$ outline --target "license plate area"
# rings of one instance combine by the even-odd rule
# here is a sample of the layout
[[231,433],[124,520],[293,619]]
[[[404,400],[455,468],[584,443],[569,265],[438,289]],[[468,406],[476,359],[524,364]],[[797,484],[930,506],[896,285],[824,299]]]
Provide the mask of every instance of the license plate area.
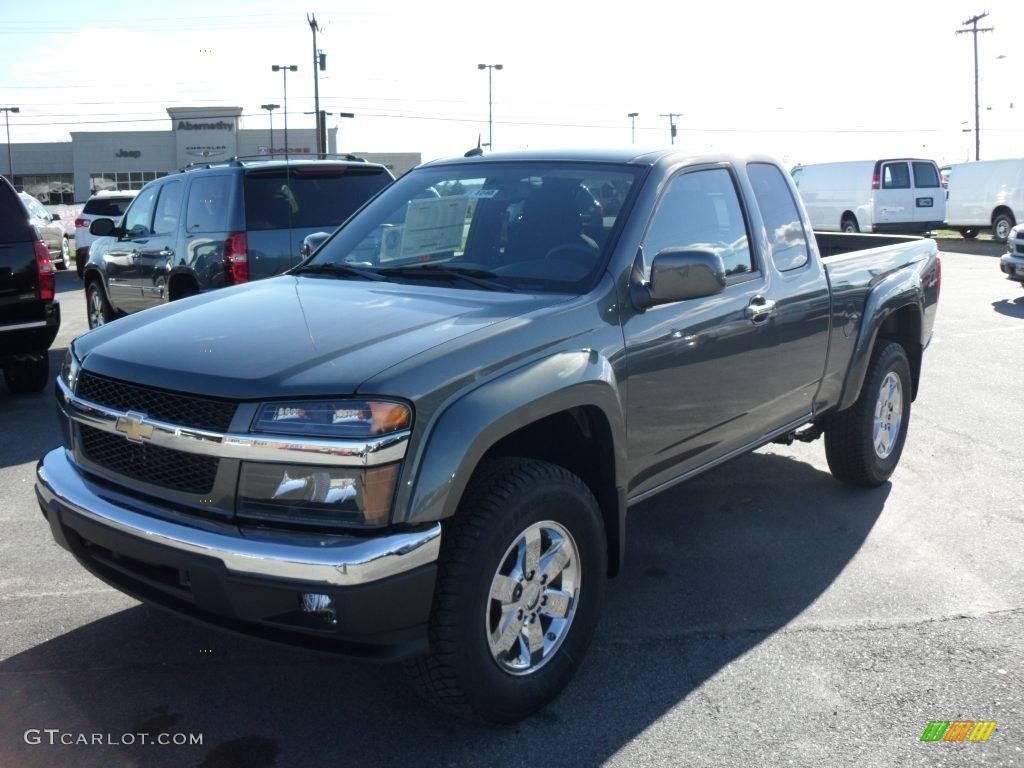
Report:
[[933,197],[917,197],[916,200],[916,206],[919,208],[929,208],[933,207]]

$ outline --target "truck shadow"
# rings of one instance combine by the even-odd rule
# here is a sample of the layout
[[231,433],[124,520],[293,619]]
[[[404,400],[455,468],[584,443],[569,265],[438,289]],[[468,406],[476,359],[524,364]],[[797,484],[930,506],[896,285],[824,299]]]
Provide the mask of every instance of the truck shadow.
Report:
[[1024,318],[1024,295],[1013,300],[1007,299],[1002,299],[992,303],[993,309],[998,313],[1007,316],[1017,318]]
[[[0,468],[19,465],[29,462],[35,462],[47,452],[61,444],[62,440],[54,398],[54,385],[50,384],[42,392],[16,395],[10,392],[0,376],[0,422],[3,426],[4,439],[0,440]],[[56,379],[65,356],[66,346],[55,345],[48,351],[51,379]]]
[[[287,766],[371,766],[600,765],[698,689],[704,681],[792,621],[828,589],[859,550],[882,511],[890,486],[870,491],[851,491],[809,464],[771,453],[755,452],[632,509],[627,559],[622,576],[612,582],[602,624],[586,661],[571,686],[542,713],[514,727],[487,727],[462,723],[417,701],[399,668],[368,666],[225,635],[139,605],[114,613],[9,658],[0,665],[0,719],[6,758],[20,766],[51,765],[58,752],[63,763],[81,765],[187,765],[208,768]],[[67,732],[131,733],[141,731],[203,733],[202,747],[73,747],[24,744],[25,729],[59,728]]]

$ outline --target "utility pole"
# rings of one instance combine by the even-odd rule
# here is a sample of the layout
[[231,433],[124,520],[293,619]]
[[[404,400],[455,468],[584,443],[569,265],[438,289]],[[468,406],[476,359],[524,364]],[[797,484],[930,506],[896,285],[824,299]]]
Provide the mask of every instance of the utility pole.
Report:
[[18,114],[21,108],[13,106],[7,106],[5,107],[0,107],[0,111],[4,112],[5,116],[6,135],[10,181],[12,185],[14,184],[13,173],[13,166],[12,151],[10,139],[9,120],[9,114],[12,113]]
[[979,67],[977,34],[993,31],[994,27],[978,28],[978,22],[989,15],[987,11],[969,18],[962,22],[963,29],[956,30],[956,34],[972,34],[973,40],[974,72],[975,129],[975,161],[980,160],[980,118],[979,95]]
[[319,99],[319,72],[326,69],[326,55],[317,48],[317,33],[319,29],[315,14],[307,14],[307,20],[311,29],[313,38],[313,62],[314,84],[314,111],[318,115],[316,131],[316,144],[318,154],[322,155],[326,153],[326,138],[321,125]]
[[488,69],[488,112],[489,138],[488,147],[493,153],[493,83],[492,78],[494,70],[503,70],[503,64],[478,64],[478,70]]
[[639,113],[637,112],[631,112],[627,114],[631,121],[631,134],[632,144],[635,144],[635,127],[636,119]]
[[674,146],[677,133],[677,127],[675,121],[675,119],[682,116],[682,113],[668,113],[663,113],[658,116],[668,118],[670,127],[670,133],[671,145],[672,143]]

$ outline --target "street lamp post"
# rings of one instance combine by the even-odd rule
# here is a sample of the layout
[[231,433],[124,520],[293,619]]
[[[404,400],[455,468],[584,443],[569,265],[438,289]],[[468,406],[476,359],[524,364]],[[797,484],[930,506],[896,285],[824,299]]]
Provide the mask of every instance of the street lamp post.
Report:
[[635,144],[635,123],[639,113],[637,112],[632,112],[627,114],[631,121],[631,135],[632,143]]
[[273,128],[272,113],[274,109],[278,109],[280,105],[276,104],[264,104],[260,107],[268,112],[270,135],[270,155],[274,155]]
[[[324,151],[319,154],[326,155],[326,116],[336,116],[340,118],[354,118],[356,114],[347,112],[334,113],[322,110],[318,113],[312,112],[304,112],[305,115],[317,114],[317,123],[319,131],[323,143],[322,147]],[[338,149],[336,144],[336,151]]]
[[492,78],[494,70],[503,70],[503,64],[478,64],[478,70],[488,69],[488,114],[489,136],[488,148],[493,152],[493,82]]
[[287,159],[289,150],[288,135],[287,86],[287,75],[288,71],[294,72],[298,70],[298,65],[272,65],[272,71],[276,72],[281,70],[283,77],[283,82],[284,96],[283,100],[284,118],[285,155]]
[[13,176],[13,166],[12,151],[10,139],[9,120],[9,114],[14,113],[16,114],[20,112],[20,108],[13,106],[7,106],[5,107],[0,107],[0,111],[4,112],[5,118],[6,133],[8,157],[10,180],[12,184],[14,183]]

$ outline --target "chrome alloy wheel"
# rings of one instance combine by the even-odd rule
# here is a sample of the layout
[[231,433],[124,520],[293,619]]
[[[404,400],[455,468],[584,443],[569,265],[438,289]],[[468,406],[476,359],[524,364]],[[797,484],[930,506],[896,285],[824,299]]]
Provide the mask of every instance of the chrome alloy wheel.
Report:
[[886,459],[892,452],[899,437],[903,416],[902,412],[903,404],[902,387],[900,378],[895,372],[891,371],[883,378],[874,412],[873,435],[873,444],[876,455],[882,459]]
[[105,321],[104,316],[103,297],[98,287],[94,287],[89,293],[89,306],[88,310],[89,314],[90,328],[98,327],[103,325]]
[[567,529],[553,521],[542,521],[529,526],[506,551],[492,580],[485,617],[486,638],[493,658],[502,670],[513,675],[527,675],[543,667],[555,654],[567,635],[575,615],[579,594],[581,572],[576,544]]

